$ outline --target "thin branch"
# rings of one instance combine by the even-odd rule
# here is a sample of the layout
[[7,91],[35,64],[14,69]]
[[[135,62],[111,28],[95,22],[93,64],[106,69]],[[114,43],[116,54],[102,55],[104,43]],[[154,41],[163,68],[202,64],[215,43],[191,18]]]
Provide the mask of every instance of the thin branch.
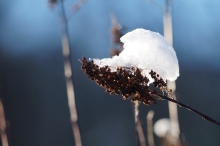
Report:
[[76,106],[75,99],[74,85],[72,80],[73,80],[71,63],[70,48],[68,32],[68,27],[66,15],[64,10],[63,1],[64,0],[59,0],[60,16],[61,20],[62,34],[62,45],[64,64],[64,70],[66,85],[68,102],[70,113],[72,128],[76,146],[82,146],[81,138],[79,128],[77,121],[78,119]]
[[201,116],[202,118],[207,120],[211,122],[220,126],[220,122],[215,119],[212,118],[205,114],[200,112],[197,110],[193,108],[188,105],[182,103],[170,98],[169,97],[154,93],[153,95],[157,96],[165,100],[167,100],[173,102],[177,104],[181,107],[183,107]]

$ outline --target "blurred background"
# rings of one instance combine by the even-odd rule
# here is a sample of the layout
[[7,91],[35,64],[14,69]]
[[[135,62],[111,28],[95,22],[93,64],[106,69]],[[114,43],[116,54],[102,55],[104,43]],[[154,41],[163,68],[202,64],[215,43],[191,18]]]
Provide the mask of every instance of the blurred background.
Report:
[[[51,8],[47,0],[20,0],[14,1],[0,1],[0,83],[2,87],[3,103],[8,126],[7,131],[11,145],[16,146],[74,146],[74,140],[71,125],[64,77],[61,38],[61,26],[57,7]],[[89,80],[80,68],[81,64],[78,60],[83,56],[87,58],[104,58],[109,57],[112,44],[110,13],[114,13],[118,21],[124,28],[124,34],[137,28],[142,28],[157,32],[163,35],[163,9],[165,5],[165,0],[154,0],[150,2],[143,0],[113,0],[109,1],[99,0],[88,0],[83,5],[68,21],[73,73],[76,98],[76,103],[79,119],[79,125],[83,146],[135,146],[137,142],[134,123],[133,112],[130,100],[124,101],[121,96],[109,95],[100,87],[96,83]],[[220,97],[219,93],[220,81],[220,17],[220,1],[216,0],[207,1],[195,0],[173,0],[172,5],[173,33],[173,44],[180,64],[180,77],[176,80],[178,100],[189,105],[210,116],[220,120]],[[183,108],[178,107],[180,129],[190,146],[220,146],[220,127],[203,119],[199,116]],[[146,117],[149,110],[154,110],[153,123],[160,119],[169,117],[167,101],[159,101],[151,106],[140,105],[140,116],[145,134],[147,133],[146,122]],[[74,0],[68,0],[64,2],[67,14],[71,14],[71,8],[78,1]],[[155,135],[156,145],[160,145],[158,139]]]

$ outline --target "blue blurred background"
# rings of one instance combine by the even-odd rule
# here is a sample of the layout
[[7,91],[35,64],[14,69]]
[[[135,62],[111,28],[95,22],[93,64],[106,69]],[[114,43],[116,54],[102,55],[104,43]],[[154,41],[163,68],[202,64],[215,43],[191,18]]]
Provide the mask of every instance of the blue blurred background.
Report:
[[[6,1],[0,1],[0,82],[3,88],[4,102],[5,110],[7,119],[10,123],[9,127],[10,133],[10,141],[13,146],[70,146],[74,145],[74,140],[71,127],[67,99],[63,68],[63,63],[61,43],[61,34],[60,21],[56,8],[51,9],[47,0],[18,0],[16,1],[8,0]],[[121,96],[111,96],[104,92],[104,90],[88,79],[80,68],[81,63],[77,60],[84,56],[88,58],[104,58],[109,57],[111,42],[111,36],[110,32],[111,24],[110,13],[113,12],[116,16],[120,24],[125,27],[125,32],[133,30],[137,28],[143,28],[163,34],[163,9],[158,9],[153,5],[145,0],[113,0],[109,1],[99,0],[88,0],[73,17],[69,18],[69,29],[70,41],[72,52],[72,63],[76,96],[76,103],[79,116],[79,124],[82,138],[83,146],[132,146],[136,145],[136,138],[133,115],[130,101],[123,101]],[[179,100],[219,120],[220,120],[219,108],[220,102],[219,88],[220,86],[220,20],[219,16],[220,12],[220,1],[216,0],[206,1],[196,0],[192,1],[186,0],[174,0],[172,6],[174,45],[179,61],[180,69],[180,76],[177,80],[177,91]],[[202,118],[189,111],[178,107],[181,132],[184,134],[188,142],[191,146],[220,146],[220,127],[202,119]],[[141,119],[144,124],[144,129],[146,133],[145,119],[149,110],[155,110],[154,122],[161,118],[168,117],[168,109],[166,101],[159,101],[158,104],[149,106],[141,105]],[[70,14],[71,6],[78,1],[65,0],[66,11]],[[156,0],[153,2],[163,8],[165,4],[163,0]]]

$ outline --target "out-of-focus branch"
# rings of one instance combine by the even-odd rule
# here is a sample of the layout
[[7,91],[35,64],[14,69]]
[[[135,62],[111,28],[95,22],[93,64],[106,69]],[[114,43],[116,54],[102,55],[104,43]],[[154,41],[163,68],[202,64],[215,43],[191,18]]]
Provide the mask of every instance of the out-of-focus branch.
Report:
[[0,85],[0,132],[1,136],[2,146],[9,146],[8,139],[6,131],[7,126],[4,112],[4,108],[2,100],[3,96],[2,98],[3,94],[2,93],[2,88]]
[[150,110],[148,113],[146,118],[147,122],[147,132],[148,142],[149,146],[153,146],[156,144],[154,144],[153,129],[153,120],[152,120],[154,115],[154,111]]
[[4,109],[1,98],[0,101],[0,128],[1,136],[2,146],[9,146],[8,141],[7,135],[6,132],[6,122],[4,113]]
[[139,119],[139,101],[134,101],[134,116],[136,128],[137,136],[138,134],[138,139],[140,146],[146,146],[146,142],[142,126],[141,121]]
[[[170,133],[171,138],[169,138],[169,141],[174,144],[178,144],[180,139],[179,140],[180,130],[179,126],[178,113],[177,104],[176,104],[172,102],[168,102],[169,111],[170,117],[170,122],[171,126]],[[167,88],[172,90],[171,97],[172,95],[172,98],[176,100],[176,93],[175,95],[176,86],[175,82],[172,82],[168,81],[167,86]]]
[[[169,135],[170,135],[170,138],[167,139],[171,142],[170,143],[178,145],[176,144],[178,144],[180,140],[179,138],[180,132],[178,116],[178,111],[177,106],[176,104],[172,102],[168,102],[169,111],[170,117],[170,121],[171,127]],[[173,36],[172,23],[171,6],[171,1],[173,0],[165,0],[166,6],[165,4],[164,13],[164,18],[163,16],[164,22],[164,36],[166,40],[171,44],[169,45],[173,45]],[[173,82],[167,81],[167,82],[167,88],[172,90],[172,98],[176,100],[176,93],[175,95],[176,88],[176,84],[174,80]]]
[[113,27],[111,28],[115,28],[117,30],[121,30],[122,28],[122,27],[118,22],[116,16],[115,17],[114,13],[110,13],[111,21],[112,21],[112,25]]
[[[86,1],[87,0],[78,0],[77,3],[76,2],[73,6],[72,4],[71,10],[69,16],[67,16],[67,20],[68,20],[72,17],[73,17],[76,12],[83,6]],[[50,7],[53,8],[54,8],[54,6],[58,4],[60,1],[60,0],[52,0],[48,0],[49,4]],[[63,3],[64,1],[65,0],[61,0]]]
[[61,25],[62,31],[61,29],[62,34],[61,38],[62,40],[62,45],[64,64],[64,70],[65,78],[67,93],[69,107],[71,120],[72,128],[75,140],[75,142],[76,146],[82,146],[81,138],[79,128],[77,121],[78,119],[76,106],[75,101],[75,95],[73,81],[71,62],[70,51],[69,39],[68,32],[68,28],[67,19],[65,13],[63,2],[63,0],[59,0],[58,5],[59,5],[60,13]]
[[122,31],[122,27],[118,22],[115,15],[112,13],[110,13],[110,15],[112,23],[111,33],[112,35],[112,46],[110,54],[112,56],[119,55],[119,54],[123,49],[123,45],[120,40],[120,39],[123,35]]
[[202,117],[202,119],[205,119],[215,124],[220,126],[220,122],[213,118],[212,118],[209,116],[201,112],[200,112],[197,110],[191,107],[190,106],[177,101],[174,99],[172,99],[166,96],[158,94],[154,93],[156,94],[152,94],[162,99],[170,101],[177,104],[181,107],[183,107],[193,112]]

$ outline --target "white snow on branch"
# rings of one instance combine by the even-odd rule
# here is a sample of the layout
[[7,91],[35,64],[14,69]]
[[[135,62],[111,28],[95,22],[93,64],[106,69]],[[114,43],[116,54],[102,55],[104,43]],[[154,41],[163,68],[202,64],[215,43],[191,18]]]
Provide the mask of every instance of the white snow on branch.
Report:
[[147,77],[150,79],[150,83],[153,81],[149,74],[151,70],[155,71],[164,81],[168,80],[173,81],[175,81],[179,75],[179,69],[178,60],[176,56],[176,54],[173,48],[165,39],[165,38],[158,33],[143,29],[140,28],[132,31],[128,33],[121,37],[121,42],[124,43],[124,50],[118,55],[120,56],[113,56],[112,58],[96,59],[89,59],[94,61],[94,63],[101,67],[108,65],[112,70],[112,71],[116,71],[116,68],[120,66],[123,67],[129,67],[127,68],[136,67],[142,70],[142,75]]

